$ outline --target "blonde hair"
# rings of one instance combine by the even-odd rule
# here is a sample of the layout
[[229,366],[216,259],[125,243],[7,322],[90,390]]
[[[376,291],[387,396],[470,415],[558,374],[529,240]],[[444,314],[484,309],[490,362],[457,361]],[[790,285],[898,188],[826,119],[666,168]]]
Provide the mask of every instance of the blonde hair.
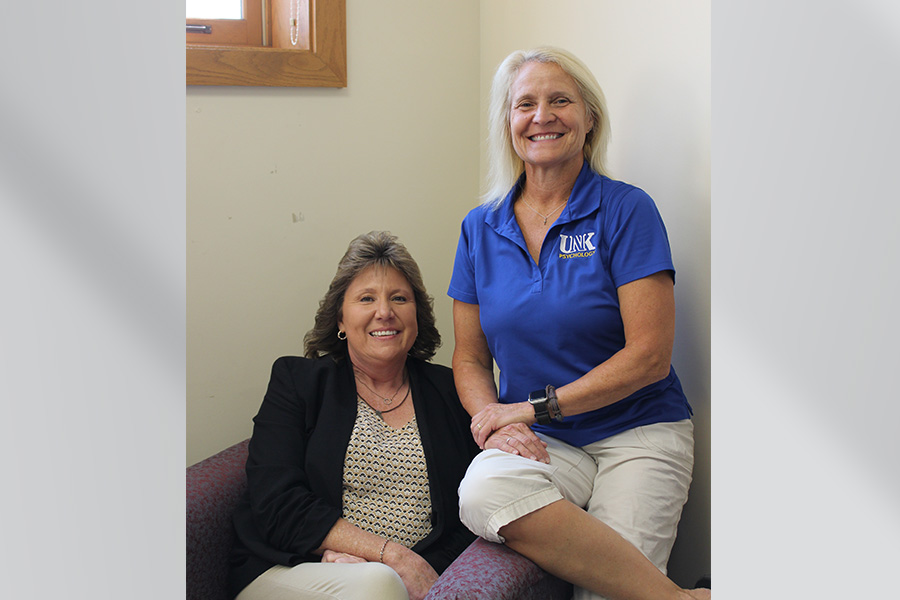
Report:
[[482,196],[482,203],[496,209],[501,205],[505,197],[524,171],[524,163],[516,153],[512,143],[509,125],[510,100],[510,89],[521,67],[529,62],[554,63],[561,67],[574,81],[586,105],[593,127],[587,134],[583,150],[585,159],[594,171],[602,175],[608,175],[606,164],[606,152],[610,137],[610,126],[605,97],[599,84],[589,69],[583,62],[568,51],[558,48],[546,46],[527,50],[518,50],[509,55],[499,66],[494,76],[490,94],[488,121],[488,172],[485,192]]

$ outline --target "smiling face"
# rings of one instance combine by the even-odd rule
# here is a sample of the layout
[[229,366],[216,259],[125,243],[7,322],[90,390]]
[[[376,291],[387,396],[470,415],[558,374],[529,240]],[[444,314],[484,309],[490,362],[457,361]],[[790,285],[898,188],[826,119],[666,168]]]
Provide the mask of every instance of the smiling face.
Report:
[[510,89],[510,106],[509,123],[512,142],[517,155],[525,162],[527,168],[580,168],[585,139],[593,124],[586,105],[574,80],[556,63],[531,62],[523,64]]
[[402,365],[418,334],[417,315],[413,290],[403,275],[394,268],[375,265],[367,268],[358,274],[345,291],[339,328],[346,332],[348,351],[351,361],[365,370],[371,372]]

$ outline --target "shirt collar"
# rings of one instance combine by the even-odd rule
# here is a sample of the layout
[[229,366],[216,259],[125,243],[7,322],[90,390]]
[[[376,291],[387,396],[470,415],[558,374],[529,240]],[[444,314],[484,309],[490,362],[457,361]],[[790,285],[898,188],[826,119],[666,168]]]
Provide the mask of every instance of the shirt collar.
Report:
[[[597,198],[599,198],[603,180],[590,167],[588,161],[584,161],[567,203],[554,226],[563,224],[584,217],[598,208]],[[486,209],[484,219],[485,223],[502,235],[513,238],[522,238],[521,231],[516,221],[513,208],[514,200],[524,182],[525,176],[524,171],[496,210]]]

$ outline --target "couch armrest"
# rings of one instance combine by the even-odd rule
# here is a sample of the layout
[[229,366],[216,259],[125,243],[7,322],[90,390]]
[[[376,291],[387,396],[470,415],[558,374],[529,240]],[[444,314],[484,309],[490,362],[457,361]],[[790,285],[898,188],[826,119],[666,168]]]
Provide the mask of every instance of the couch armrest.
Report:
[[572,596],[572,586],[544,571],[530,560],[503,545],[490,542],[478,538],[444,571],[427,595],[426,600],[566,600]]
[[249,439],[238,443],[186,469],[186,600],[228,600],[227,583],[228,558],[233,542],[232,513],[246,487],[245,467],[248,453]]

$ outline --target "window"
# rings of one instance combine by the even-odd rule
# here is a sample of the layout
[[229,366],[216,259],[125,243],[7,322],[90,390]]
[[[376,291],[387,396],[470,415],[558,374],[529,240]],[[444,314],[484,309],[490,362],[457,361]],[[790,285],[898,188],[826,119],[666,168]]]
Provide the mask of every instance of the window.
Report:
[[[212,33],[188,33],[186,47],[186,84],[193,85],[278,86],[283,87],[346,87],[346,31],[345,0],[242,0],[242,16],[247,19],[232,19],[232,32],[222,26],[219,19],[187,19],[188,25],[210,26]],[[257,39],[251,31],[252,14],[260,15]],[[238,37],[215,41],[217,26],[221,36],[234,35]],[[238,27],[244,27],[245,34],[233,32]],[[233,25],[237,21],[245,21],[247,26]]]
[[242,9],[242,0],[186,0],[186,15],[188,19],[202,19],[206,18],[219,19],[241,19],[244,11]]
[[264,39],[263,30],[264,17],[263,12],[265,4],[260,0],[232,0],[228,2],[213,2],[197,0],[188,0],[187,5],[188,11],[186,39],[188,44],[243,46],[255,46],[259,47],[268,45]]

